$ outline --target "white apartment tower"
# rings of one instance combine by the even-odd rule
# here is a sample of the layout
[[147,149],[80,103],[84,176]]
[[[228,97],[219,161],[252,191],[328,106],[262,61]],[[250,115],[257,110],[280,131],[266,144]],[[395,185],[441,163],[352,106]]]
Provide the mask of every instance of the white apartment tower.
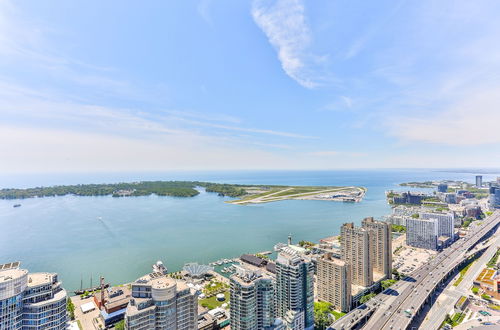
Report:
[[279,253],[276,262],[276,301],[276,316],[286,321],[289,328],[293,326],[293,330],[310,329],[314,329],[314,266],[312,261],[300,255],[294,250],[288,247],[284,247]]
[[434,219],[438,219],[438,236],[444,236],[449,237],[453,239],[454,235],[454,226],[455,218],[453,213],[433,213],[425,212],[420,214],[419,218],[425,220]]
[[27,270],[21,269],[19,261],[0,265],[0,329],[17,330],[42,329],[59,330],[66,329],[68,320],[66,308],[67,298],[67,293],[61,286],[56,273],[35,273],[29,274]]
[[406,241],[407,245],[414,247],[422,248],[426,249],[437,250],[438,228],[438,219],[433,218],[431,219],[420,219],[408,218],[407,221],[407,226]]
[[264,275],[258,270],[251,269],[241,266],[236,266],[236,273],[230,279],[230,309],[231,329],[238,330],[249,330],[272,329],[275,321],[274,304],[274,280],[270,276]]
[[125,328],[131,330],[153,329],[176,330],[193,330],[197,329],[197,295],[184,283],[167,277],[161,273],[151,273],[136,280],[132,285],[132,296],[126,310],[125,317]]

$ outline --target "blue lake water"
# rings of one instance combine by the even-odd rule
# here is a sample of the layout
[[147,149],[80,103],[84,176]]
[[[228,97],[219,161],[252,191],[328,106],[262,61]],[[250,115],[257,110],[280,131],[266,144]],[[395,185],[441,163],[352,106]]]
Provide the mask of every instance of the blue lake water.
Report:
[[[361,203],[345,203],[326,201],[286,201],[255,205],[231,205],[223,202],[229,198],[203,192],[194,198],[161,197],[155,196],[122,198],[102,197],[77,197],[73,196],[38,198],[12,201],[0,200],[0,263],[18,260],[31,271],[58,271],[66,289],[72,290],[80,287],[80,279],[84,278],[84,286],[88,286],[91,274],[95,285],[100,274],[113,284],[132,281],[151,270],[151,264],[161,259],[170,270],[178,270],[187,262],[207,263],[222,258],[234,257],[243,253],[270,250],[276,242],[285,242],[288,234],[292,234],[295,241],[302,240],[316,241],[321,238],[337,234],[342,223],[351,222],[359,223],[366,216],[378,217],[390,213],[390,208],[386,202],[384,192],[389,189],[403,189],[397,185],[402,182],[441,179],[458,179],[473,182],[474,174],[441,172],[426,170],[389,170],[361,171],[287,171],[195,172],[50,175],[14,176],[0,177],[0,187],[25,187],[56,184],[95,183],[143,180],[198,180],[229,183],[303,185],[357,185],[369,188],[365,198]],[[484,175],[484,181],[495,179],[496,175]],[[21,203],[23,207],[13,208],[14,203]]]

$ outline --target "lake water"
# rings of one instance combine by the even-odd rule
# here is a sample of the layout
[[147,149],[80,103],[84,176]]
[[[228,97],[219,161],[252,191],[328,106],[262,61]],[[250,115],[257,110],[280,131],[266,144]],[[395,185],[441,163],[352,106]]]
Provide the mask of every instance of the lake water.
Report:
[[[345,203],[326,201],[285,201],[256,205],[231,205],[223,202],[229,198],[204,192],[193,198],[160,197],[156,196],[122,198],[102,197],[77,197],[73,196],[38,198],[12,201],[0,200],[0,263],[20,260],[29,271],[48,271],[57,272],[68,290],[79,289],[81,277],[87,287],[92,274],[95,285],[100,274],[113,284],[129,282],[151,271],[151,264],[161,259],[171,271],[178,270],[187,262],[207,263],[222,258],[236,257],[243,253],[253,253],[272,249],[275,243],[286,241],[288,234],[292,233],[294,241],[303,240],[317,241],[321,238],[337,234],[342,223],[351,221],[357,223],[367,216],[379,217],[390,213],[390,208],[385,200],[384,190],[403,188],[397,186],[400,182],[440,179],[457,179],[474,182],[474,174],[439,172],[424,170],[379,170],[375,171],[316,171],[196,172],[105,174],[9,176],[0,178],[0,187],[27,187],[41,185],[113,182],[143,180],[199,180],[216,182],[253,184],[314,185],[357,185],[369,188],[365,198],[361,203]],[[484,175],[483,180],[493,180],[497,175]],[[21,203],[23,207],[13,208],[14,203]]]

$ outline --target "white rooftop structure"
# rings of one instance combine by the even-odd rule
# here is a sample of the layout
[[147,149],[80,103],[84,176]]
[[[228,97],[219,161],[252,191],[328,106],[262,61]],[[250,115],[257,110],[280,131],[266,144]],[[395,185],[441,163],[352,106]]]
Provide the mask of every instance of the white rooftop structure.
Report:
[[95,306],[94,302],[89,302],[84,304],[83,303],[80,307],[83,314],[87,313],[96,309],[96,304]]
[[201,277],[206,274],[213,270],[213,267],[206,265],[201,265],[197,263],[189,263],[184,265],[183,270],[188,273],[189,276],[196,278]]

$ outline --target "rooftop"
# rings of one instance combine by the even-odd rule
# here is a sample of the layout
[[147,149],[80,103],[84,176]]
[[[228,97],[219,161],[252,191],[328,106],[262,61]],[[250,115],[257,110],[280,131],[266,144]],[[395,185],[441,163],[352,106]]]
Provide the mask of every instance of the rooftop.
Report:
[[133,283],[134,285],[139,284],[148,285],[154,288],[159,289],[163,289],[168,288],[173,286],[177,286],[177,292],[188,288],[186,282],[181,280],[176,280],[158,272],[155,273],[152,273],[145,275],[138,279]]
[[14,268],[9,268],[11,269],[4,270],[0,270],[0,283],[9,281],[20,278],[28,274],[28,271],[24,269]]
[[495,276],[496,272],[496,271],[492,269],[484,268],[476,279],[476,281],[485,283],[491,285],[493,284],[493,280]]
[[56,274],[52,273],[30,273],[28,277],[28,286],[32,287],[47,284],[51,284],[53,281],[53,279]]
[[243,262],[259,267],[265,266],[267,262],[265,259],[257,257],[257,256],[249,254],[242,254],[240,258]]
[[346,264],[343,260],[336,258],[335,259],[331,253],[327,253],[323,255],[319,258],[321,259],[339,266],[345,266]]

